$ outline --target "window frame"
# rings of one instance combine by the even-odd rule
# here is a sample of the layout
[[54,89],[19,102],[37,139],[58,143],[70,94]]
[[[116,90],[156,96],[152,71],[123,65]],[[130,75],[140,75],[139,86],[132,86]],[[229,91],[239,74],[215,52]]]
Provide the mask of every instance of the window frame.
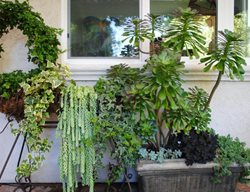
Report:
[[[68,65],[70,69],[73,79],[78,80],[95,81],[101,76],[105,75],[107,69],[113,65],[121,63],[125,63],[132,67],[142,67],[148,57],[148,55],[140,53],[139,58],[118,58],[104,57],[68,58],[68,53],[65,51],[62,55],[61,62]],[[234,30],[234,0],[216,0],[217,10],[217,29],[216,34],[220,31],[225,29]],[[186,79],[189,80],[213,80],[216,76],[215,72],[210,72],[205,75],[202,71],[203,66],[199,64],[199,59],[192,59],[192,60],[187,57],[182,57],[182,61],[185,61],[186,69],[189,73]],[[62,10],[61,25],[63,32],[61,37],[61,41],[62,49],[67,51],[68,45],[68,34],[69,12],[69,6],[70,0],[62,0]],[[150,0],[139,0],[139,14],[142,19],[150,12]],[[141,43],[141,48],[146,51],[149,51],[149,41]],[[245,70],[250,72],[250,65],[247,65]],[[246,58],[247,63],[250,63],[250,57]]]
[[[134,67],[139,67],[143,65],[148,56],[148,55],[140,53],[138,58],[128,58],[96,57],[89,57],[69,58],[68,55],[67,51],[65,51],[62,55],[62,62],[67,64],[73,71],[77,71],[85,69],[91,71],[96,71],[105,70],[109,68],[110,66],[121,63],[126,63],[131,66]],[[62,0],[62,27],[63,31],[61,39],[61,43],[63,50],[66,50],[67,50],[69,41],[68,34],[68,25],[70,21],[69,20],[69,6],[70,0]],[[144,18],[144,17],[149,11],[149,4],[150,0],[139,0],[139,14],[140,18]],[[149,42],[142,42],[141,45],[142,49],[146,51],[149,51]]]

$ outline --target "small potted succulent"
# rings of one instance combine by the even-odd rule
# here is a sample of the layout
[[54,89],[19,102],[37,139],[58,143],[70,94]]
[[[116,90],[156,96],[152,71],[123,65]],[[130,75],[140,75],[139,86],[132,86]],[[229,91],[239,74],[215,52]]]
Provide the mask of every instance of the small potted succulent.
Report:
[[[144,148],[140,149],[140,154],[143,161],[138,162],[137,169],[139,176],[140,190],[144,192],[163,191],[175,191],[190,192],[207,191],[211,192],[224,191],[234,191],[237,180],[242,170],[233,168],[228,169],[232,162],[238,163],[242,165],[248,162],[248,153],[245,149],[242,143],[229,137],[218,137],[209,126],[211,119],[209,104],[220,82],[223,75],[225,74],[231,79],[243,79],[245,62],[240,38],[232,32],[227,30],[220,32],[216,47],[208,52],[205,46],[205,39],[202,35],[201,28],[201,24],[198,19],[197,12],[190,9],[179,10],[179,15],[176,15],[167,26],[161,24],[162,20],[162,16],[148,15],[149,19],[143,20],[133,20],[126,29],[124,36],[142,51],[139,46],[139,41],[150,40],[151,44],[150,56],[144,68],[143,74],[127,93],[128,97],[128,102],[133,110],[137,112],[137,120],[141,126],[142,130],[151,125],[152,131],[156,130],[154,137],[148,140]],[[200,61],[205,65],[204,72],[208,71],[212,69],[218,71],[218,77],[214,86],[209,95],[202,89],[196,87],[186,90],[182,87],[183,81],[181,77],[184,73],[184,64],[181,60],[182,54],[198,58],[204,56]],[[225,164],[225,151],[230,151],[230,149],[226,149],[224,144],[228,142],[238,146],[238,150],[242,151],[236,159],[232,158]],[[182,157],[186,159],[185,162],[181,160],[175,161],[164,161],[164,159]],[[213,180],[218,182],[210,182],[214,171],[216,174]],[[230,173],[233,177],[222,177]],[[155,160],[159,162],[156,163],[146,160]],[[154,34],[163,34],[159,37]],[[210,163],[214,161],[221,164]]]

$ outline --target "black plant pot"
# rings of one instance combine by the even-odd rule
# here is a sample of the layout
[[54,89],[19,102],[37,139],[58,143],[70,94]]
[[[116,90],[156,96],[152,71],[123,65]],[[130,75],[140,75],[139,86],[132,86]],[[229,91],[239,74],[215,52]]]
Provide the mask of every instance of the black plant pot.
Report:
[[178,160],[167,160],[161,164],[150,161],[140,161],[137,166],[137,168],[139,179],[139,186],[140,192],[235,192],[237,182],[241,173],[242,169],[236,166],[231,167],[232,175],[223,178],[221,183],[217,184],[210,182],[213,172],[214,163],[200,164],[194,164],[191,166],[187,166],[182,158]]

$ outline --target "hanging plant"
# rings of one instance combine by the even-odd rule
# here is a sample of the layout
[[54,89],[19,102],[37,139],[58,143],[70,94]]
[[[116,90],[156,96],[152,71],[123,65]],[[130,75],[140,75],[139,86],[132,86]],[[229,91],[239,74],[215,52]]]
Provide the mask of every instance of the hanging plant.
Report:
[[12,73],[6,73],[0,74],[0,103],[1,103],[0,107],[0,111],[4,113],[8,116],[15,117],[16,121],[18,121],[18,122],[22,120],[24,116],[24,103],[23,99],[24,95],[23,91],[20,86],[20,82],[21,83],[34,76],[35,75],[36,75],[41,71],[38,69],[34,69],[29,72],[22,72],[21,70],[10,72]]
[[72,84],[64,90],[62,94],[61,105],[62,111],[60,115],[57,131],[61,140],[60,151],[59,166],[60,164],[60,176],[63,183],[63,187],[65,192],[74,192],[77,187],[78,183],[77,178],[80,172],[82,181],[82,185],[88,185],[90,192],[94,192],[94,174],[95,154],[95,150],[93,141],[93,137],[94,131],[92,121],[96,116],[96,102],[97,96],[94,91],[93,87],[78,87]]
[[[14,28],[21,30],[23,34],[27,36],[27,41],[25,45],[28,49],[28,61],[32,62],[37,65],[37,69],[25,73],[21,71],[15,71],[11,73],[0,74],[0,111],[16,118],[19,123],[19,128],[13,130],[14,134],[26,135],[26,142],[29,149],[28,158],[22,162],[20,166],[17,169],[17,173],[19,178],[30,176],[31,172],[36,171],[44,158],[44,153],[49,151],[51,144],[47,138],[43,139],[40,137],[43,130],[42,126],[49,115],[48,110],[49,106],[55,101],[55,93],[60,92],[61,87],[64,87],[65,79],[68,75],[67,69],[66,67],[56,63],[59,54],[62,52],[59,47],[60,43],[57,37],[61,34],[61,30],[47,26],[39,13],[32,11],[32,8],[27,1],[21,2],[17,1],[8,1],[2,0],[0,3],[0,38]],[[4,51],[1,43],[0,45],[0,53]]]

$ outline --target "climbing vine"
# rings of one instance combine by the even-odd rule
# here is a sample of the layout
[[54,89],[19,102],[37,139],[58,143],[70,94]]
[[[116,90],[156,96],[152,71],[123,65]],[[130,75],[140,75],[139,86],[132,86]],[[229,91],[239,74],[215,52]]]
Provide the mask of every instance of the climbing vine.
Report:
[[93,128],[92,119],[96,117],[96,102],[97,96],[92,87],[86,87],[84,86],[78,87],[72,84],[64,90],[62,95],[61,104],[62,111],[60,115],[58,127],[57,129],[59,137],[61,138],[59,163],[60,167],[60,175],[62,182],[63,180],[64,191],[69,192],[74,192],[77,187],[78,182],[77,177],[80,171],[82,181],[82,185],[88,185],[90,192],[94,192],[94,174],[95,154],[95,150],[93,140],[93,135],[94,133]]
[[[32,172],[37,170],[41,164],[44,158],[44,153],[50,150],[51,144],[47,138],[41,138],[41,134],[43,131],[42,127],[49,115],[48,107],[56,101],[56,95],[64,86],[65,80],[68,76],[68,71],[67,67],[56,63],[59,55],[62,52],[59,47],[60,43],[57,37],[61,34],[61,30],[47,26],[39,13],[33,11],[28,1],[20,2],[18,0],[12,1],[0,0],[0,38],[14,28],[21,30],[24,35],[27,36],[27,41],[25,45],[28,49],[28,61],[32,62],[37,65],[37,69],[31,71],[27,73],[23,73],[22,71],[5,74],[0,74],[0,110],[10,116],[14,116],[19,123],[19,129],[13,129],[13,134],[20,134],[26,137],[26,141],[29,151],[27,159],[23,160],[19,167],[17,169],[18,178],[29,177]],[[0,44],[0,53],[4,51],[2,44]],[[15,111],[17,107],[20,111]],[[16,104],[12,102],[13,100]]]

